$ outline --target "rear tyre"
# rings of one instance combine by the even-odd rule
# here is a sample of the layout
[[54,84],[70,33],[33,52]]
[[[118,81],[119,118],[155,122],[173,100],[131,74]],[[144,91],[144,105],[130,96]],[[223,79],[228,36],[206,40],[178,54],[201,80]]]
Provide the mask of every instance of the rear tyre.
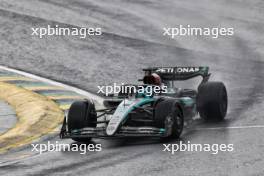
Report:
[[157,100],[158,102],[155,107],[155,112],[154,119],[155,117],[156,126],[160,128],[166,128],[171,130],[169,133],[171,134],[167,137],[179,138],[183,130],[184,123],[184,119],[183,114],[180,107],[177,104],[174,99],[163,99],[161,100]]
[[[86,101],[77,101],[72,104],[69,110],[68,115],[67,123],[68,125],[68,129],[71,133],[73,131],[71,130],[76,130],[81,129],[87,127],[96,127],[97,116],[96,113],[94,104],[90,101],[88,100],[84,100]],[[90,138],[82,138],[76,137],[71,139],[75,140],[73,141],[82,142],[88,142],[92,139]]]
[[203,120],[207,121],[220,121],[224,120],[225,117],[227,112],[228,100],[227,93],[225,85],[221,82],[206,82],[208,83],[201,84],[198,90],[197,101],[197,108],[200,115]]

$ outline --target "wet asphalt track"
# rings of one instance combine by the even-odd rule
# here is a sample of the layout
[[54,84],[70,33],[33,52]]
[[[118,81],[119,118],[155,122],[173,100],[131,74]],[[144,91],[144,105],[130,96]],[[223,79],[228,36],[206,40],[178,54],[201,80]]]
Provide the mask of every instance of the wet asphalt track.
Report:
[[[53,79],[62,81],[96,93],[96,85],[114,82],[132,82],[141,77],[140,69],[146,66],[203,65],[208,65],[213,73],[212,80],[224,81],[228,89],[229,99],[229,112],[226,121],[220,124],[204,124],[198,120],[185,131],[182,137],[182,141],[191,141],[191,143],[226,143],[234,143],[235,152],[228,153],[220,153],[215,155],[205,152],[178,152],[173,155],[163,152],[162,143],[146,140],[142,142],[132,140],[122,141],[114,141],[94,140],[98,143],[102,143],[103,151],[84,155],[74,152],[68,152],[46,153],[39,156],[27,157],[21,160],[17,159],[32,153],[28,148],[2,156],[0,162],[10,161],[0,165],[0,175],[127,175],[264,175],[264,128],[229,128],[231,127],[264,125],[264,117],[263,113],[264,105],[264,36],[264,2],[260,0],[244,1],[240,0],[224,1],[215,1],[203,0],[198,2],[194,0],[180,1],[167,0],[163,1],[133,0],[120,1],[50,0],[0,0],[0,64],[10,66]],[[102,26],[104,33],[101,37],[82,39],[75,37],[60,37],[41,39],[30,36],[31,32],[30,28],[58,23],[67,26]],[[231,37],[222,37],[218,39],[214,39],[207,37],[182,37],[172,40],[162,36],[162,27],[173,27],[180,24],[205,27],[218,26],[234,27],[235,35]],[[200,129],[209,127],[224,127],[216,129]],[[168,143],[176,143],[179,141],[173,140]],[[71,139],[63,142],[72,143]],[[57,137],[51,141],[59,140]]]

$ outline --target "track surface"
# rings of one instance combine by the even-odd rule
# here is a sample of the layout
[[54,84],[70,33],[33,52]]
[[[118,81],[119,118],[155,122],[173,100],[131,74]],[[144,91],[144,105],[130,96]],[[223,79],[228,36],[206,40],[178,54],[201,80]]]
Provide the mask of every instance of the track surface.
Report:
[[[198,2],[194,0],[180,1],[169,0],[159,1],[137,0],[115,1],[53,0],[0,0],[0,64],[17,68],[46,77],[65,82],[96,93],[97,84],[108,84],[114,82],[132,82],[141,77],[140,68],[147,66],[198,65],[209,65],[213,74],[212,80],[223,80],[228,88],[229,100],[229,111],[226,122],[219,124],[204,124],[198,120],[192,128],[185,130],[182,140],[194,143],[234,143],[235,152],[229,153],[221,153],[214,155],[204,152],[178,152],[173,155],[163,152],[162,144],[154,141],[114,141],[94,140],[103,144],[103,151],[84,155],[73,152],[46,153],[40,156],[28,157],[22,160],[18,160],[19,156],[30,153],[29,149],[2,156],[2,158],[13,158],[12,162],[8,162],[0,168],[1,175],[74,175],[209,175],[264,175],[264,153],[264,128],[228,128],[236,126],[264,125],[263,111],[264,107],[264,36],[264,2],[260,0],[244,1],[240,0],[224,1],[215,1],[203,0]],[[103,36],[95,38],[79,39],[75,37],[60,37],[40,39],[30,36],[32,27],[44,26],[58,23],[65,26],[72,25],[87,27],[94,26],[102,27],[105,32]],[[162,27],[173,27],[180,24],[206,27],[219,26],[234,27],[235,35],[231,37],[222,37],[218,39],[214,39],[207,37],[182,37],[172,40],[162,36]],[[191,130],[195,128],[218,127],[224,127],[217,129],[211,129]],[[72,143],[71,139],[63,142]],[[171,143],[178,143],[174,139]]]

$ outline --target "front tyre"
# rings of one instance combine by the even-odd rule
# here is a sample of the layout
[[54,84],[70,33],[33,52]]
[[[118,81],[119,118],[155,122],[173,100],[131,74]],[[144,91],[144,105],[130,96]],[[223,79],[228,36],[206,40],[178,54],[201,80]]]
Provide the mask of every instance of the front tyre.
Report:
[[197,108],[201,118],[207,121],[220,121],[224,120],[225,116],[226,116],[228,104],[228,100],[227,93],[225,85],[221,82],[209,82],[201,84],[198,90],[197,101]]
[[183,130],[184,123],[184,119],[183,114],[180,107],[174,99],[164,99],[160,101],[158,99],[158,102],[155,107],[155,114],[154,116],[156,124],[157,127],[166,129],[167,131],[168,129],[168,137],[179,138]]
[[[72,133],[73,130],[78,130],[87,127],[96,127],[97,116],[96,113],[94,104],[90,101],[89,100],[86,100],[82,101],[77,101],[72,104],[69,110],[68,115],[67,121],[68,127],[68,131]],[[73,140],[79,142],[88,142],[92,139],[90,138],[74,137]]]

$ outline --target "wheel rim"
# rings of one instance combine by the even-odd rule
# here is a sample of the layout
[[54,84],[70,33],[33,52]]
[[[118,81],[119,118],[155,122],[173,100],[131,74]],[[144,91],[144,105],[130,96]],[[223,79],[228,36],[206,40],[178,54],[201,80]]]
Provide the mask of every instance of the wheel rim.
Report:
[[171,115],[169,115],[166,117],[165,124],[165,128],[169,128],[168,129],[172,128],[175,122],[173,121],[175,121]]

